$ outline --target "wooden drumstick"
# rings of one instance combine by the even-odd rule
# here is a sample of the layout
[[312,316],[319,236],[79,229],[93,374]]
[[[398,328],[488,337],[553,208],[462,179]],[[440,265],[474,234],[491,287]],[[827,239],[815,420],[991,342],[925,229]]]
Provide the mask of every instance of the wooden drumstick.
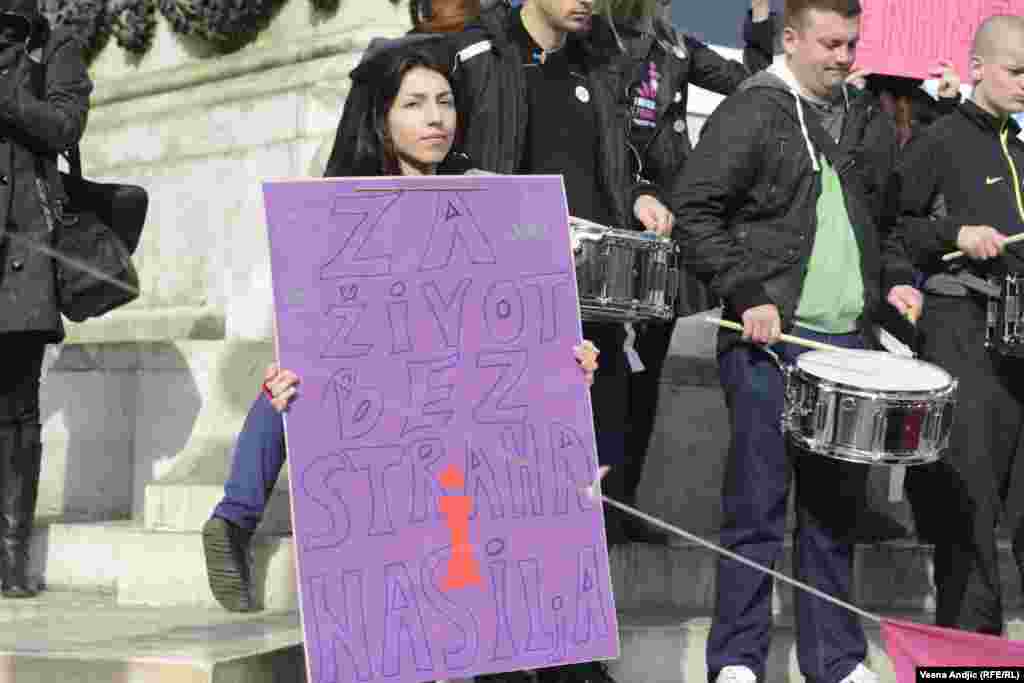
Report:
[[[782,342],[790,343],[812,349],[816,350],[838,352],[847,352],[851,349],[846,349],[838,346],[806,339],[794,335],[781,334],[779,338]],[[743,331],[743,326],[734,322],[712,317],[706,317],[705,320],[710,323],[719,325],[719,326],[741,332]]]
[[[941,258],[942,261],[947,262],[961,257],[965,255],[963,251],[956,251],[944,254]],[[1024,241],[1024,233],[1019,233],[1009,237],[1005,240],[1004,244],[1010,244],[1022,241]]]

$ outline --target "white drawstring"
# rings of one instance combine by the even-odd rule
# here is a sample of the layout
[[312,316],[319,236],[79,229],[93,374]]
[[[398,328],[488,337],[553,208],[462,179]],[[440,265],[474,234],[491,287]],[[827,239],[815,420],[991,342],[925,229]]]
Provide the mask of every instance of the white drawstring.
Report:
[[813,170],[817,172],[821,171],[818,163],[816,154],[809,135],[804,116],[804,112],[801,99],[797,91],[791,87],[790,90],[796,101],[798,117],[807,148],[809,154],[811,158]]

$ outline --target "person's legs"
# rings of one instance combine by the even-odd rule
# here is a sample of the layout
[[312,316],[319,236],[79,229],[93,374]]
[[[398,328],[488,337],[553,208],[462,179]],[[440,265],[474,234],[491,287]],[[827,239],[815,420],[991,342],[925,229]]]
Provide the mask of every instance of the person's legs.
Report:
[[39,397],[41,368],[45,349],[43,337],[30,333],[2,334],[9,371],[0,385],[0,567],[3,571],[2,592],[5,597],[33,597],[38,590],[28,582],[27,571],[29,546],[38,491],[42,452]]
[[[850,603],[852,595],[854,547],[852,541],[857,518],[865,503],[868,465],[844,462],[816,453],[802,452],[794,448],[797,526],[794,535],[793,562],[796,578],[825,593]],[[802,674],[809,683],[836,683],[849,675],[868,658],[866,638],[858,616],[846,609],[802,591],[795,591],[794,599],[797,630],[797,653]],[[864,348],[864,340],[859,334],[825,335],[799,329],[800,336],[847,348]],[[794,360],[805,350],[786,345],[787,360]]]
[[[638,326],[635,347],[645,370],[630,375],[630,428],[626,444],[626,458],[622,468],[624,502],[637,507],[637,493],[643,472],[657,415],[661,373],[669,348],[674,328],[674,322],[658,322]],[[623,524],[626,535],[631,541],[664,544],[667,540],[665,534],[634,518],[627,518]]]
[[213,510],[213,516],[222,518],[249,532],[254,532],[260,522],[286,457],[283,418],[273,407],[265,394],[261,393],[251,407],[237,441],[229,477],[225,484],[225,495]]
[[935,545],[936,621],[937,625],[994,634],[1003,632],[1001,585],[995,529],[1000,514],[1001,500],[1021,426],[1021,407],[1006,386],[996,356],[984,349],[985,305],[972,299],[929,296],[921,323],[923,358],[940,365],[960,381],[949,448],[940,463],[910,470],[906,487],[918,526]]
[[[597,451],[599,464],[612,466],[601,486],[602,492],[613,499],[622,500],[625,493],[623,472],[627,458],[626,441],[629,430],[629,372],[622,348],[625,332],[621,324],[586,322],[583,326],[583,336],[593,342],[600,351],[594,383],[590,390],[594,421]],[[616,508],[605,505],[604,514],[607,541],[610,546],[629,542],[624,529],[625,515]]]
[[[851,602],[854,546],[849,539],[858,511],[863,505],[868,465],[843,462],[814,454],[800,454],[796,456],[796,497],[797,519],[793,549],[795,578],[843,601]],[[863,629],[856,614],[798,589],[794,594],[797,629],[797,650],[801,671],[808,683],[833,683],[840,680],[867,659],[867,646]]]
[[215,597],[224,608],[233,611],[251,611],[257,608],[252,593],[252,570],[249,552],[251,537],[262,518],[268,500],[286,458],[282,416],[275,411],[268,398],[261,393],[250,409],[236,444],[230,476],[225,485],[225,496],[218,504],[203,528],[203,540],[209,585]]
[[[784,406],[783,380],[779,367],[764,351],[747,345],[737,345],[719,356],[720,374],[730,418],[732,436],[723,484],[721,544],[727,549],[768,567],[774,567],[783,546],[787,501],[791,476],[791,465],[781,430],[781,418]],[[746,666],[762,681],[770,643],[772,579],[768,575],[727,558],[718,560],[714,619],[707,646],[708,679],[713,681],[726,666]]]

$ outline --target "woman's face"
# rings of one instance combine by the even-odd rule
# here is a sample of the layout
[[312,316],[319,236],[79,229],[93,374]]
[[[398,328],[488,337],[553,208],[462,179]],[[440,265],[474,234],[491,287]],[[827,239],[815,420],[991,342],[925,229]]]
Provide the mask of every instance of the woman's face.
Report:
[[387,133],[403,175],[433,174],[438,164],[448,155],[453,143],[456,125],[456,112],[453,95],[447,78],[435,71],[418,65],[405,74],[398,92],[387,116]]

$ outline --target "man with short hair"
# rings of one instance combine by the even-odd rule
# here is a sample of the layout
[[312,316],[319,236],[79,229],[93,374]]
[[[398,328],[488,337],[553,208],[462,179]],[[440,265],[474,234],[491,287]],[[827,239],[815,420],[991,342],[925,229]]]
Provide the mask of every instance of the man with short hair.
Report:
[[[605,19],[593,15],[593,0],[526,0],[519,8],[501,0],[481,12],[478,22],[456,38],[453,81],[463,129],[461,148],[478,168],[499,173],[563,175],[570,215],[623,230],[637,225],[666,235],[673,227],[673,216],[657,198],[657,187],[639,179],[628,137],[627,109],[623,97],[634,70],[632,60],[620,50]],[[629,417],[629,368],[623,346],[627,334],[622,324],[585,322],[582,334],[601,350],[601,363],[592,392],[599,462],[604,466],[623,462]],[[621,530],[609,528],[609,538],[622,537]]]
[[[593,15],[593,0],[526,0],[519,8],[500,0],[483,11],[477,22],[456,38],[453,80],[462,127],[462,151],[482,170],[510,174],[554,174],[563,176],[569,214],[613,228],[627,229],[637,224],[664,235],[671,231],[675,219],[656,196],[657,188],[638,179],[629,140],[625,92],[633,71],[631,58],[621,52],[606,21]],[[582,334],[601,350],[598,378],[591,390],[599,464],[620,465],[625,458],[629,416],[629,365],[623,347],[627,334],[622,324],[584,321]],[[551,668],[537,672],[542,683],[602,683],[612,680],[603,662]],[[512,681],[529,680],[523,671],[477,678]],[[608,539],[623,538],[622,530],[608,526]]]
[[[790,482],[796,480],[796,523],[793,566],[796,578],[844,601],[851,598],[853,551],[851,533],[864,497],[867,466],[791,451],[779,423],[785,408],[783,377],[777,362],[793,363],[803,347],[779,342],[781,332],[848,348],[865,348],[872,322],[889,307],[915,318],[920,308],[921,294],[909,285],[914,275],[898,241],[877,226],[875,212],[865,197],[864,134],[873,113],[868,103],[845,90],[859,37],[861,8],[858,0],[786,0],[783,36],[784,58],[748,80],[713,113],[670,198],[685,257],[725,302],[723,317],[742,323],[743,334],[722,330],[719,335],[719,367],[733,434],[723,484],[722,544],[732,551],[768,567],[776,564],[783,547]],[[723,557],[718,564],[715,613],[707,648],[709,679],[721,683],[750,683],[765,680],[772,619],[772,577]],[[878,679],[864,664],[868,647],[857,615],[805,592],[796,590],[797,652],[802,675],[811,683],[867,683]],[[885,142],[895,150],[896,140],[890,121]]]
[[[905,149],[894,180],[901,217],[900,230],[912,258],[925,275],[926,307],[921,324],[923,357],[942,366],[960,381],[949,449],[939,463],[909,469],[906,488],[921,535],[935,544],[936,624],[992,634],[1004,631],[1000,572],[995,530],[1004,504],[1020,496],[1024,476],[1019,457],[1024,429],[1024,360],[986,346],[988,280],[998,284],[1007,273],[1024,274],[1024,253],[1004,244],[1007,235],[1024,231],[1024,201],[1021,186],[1024,170],[1024,144],[1017,138],[1020,129],[1010,115],[1024,111],[1024,16],[992,16],[977,29],[969,64],[975,85],[972,98],[916,136]],[[1018,518],[1005,515],[1006,528],[1014,534],[1013,550],[1019,568],[1024,570],[1024,527]],[[967,257],[950,262],[941,261],[942,254],[962,250]]]

